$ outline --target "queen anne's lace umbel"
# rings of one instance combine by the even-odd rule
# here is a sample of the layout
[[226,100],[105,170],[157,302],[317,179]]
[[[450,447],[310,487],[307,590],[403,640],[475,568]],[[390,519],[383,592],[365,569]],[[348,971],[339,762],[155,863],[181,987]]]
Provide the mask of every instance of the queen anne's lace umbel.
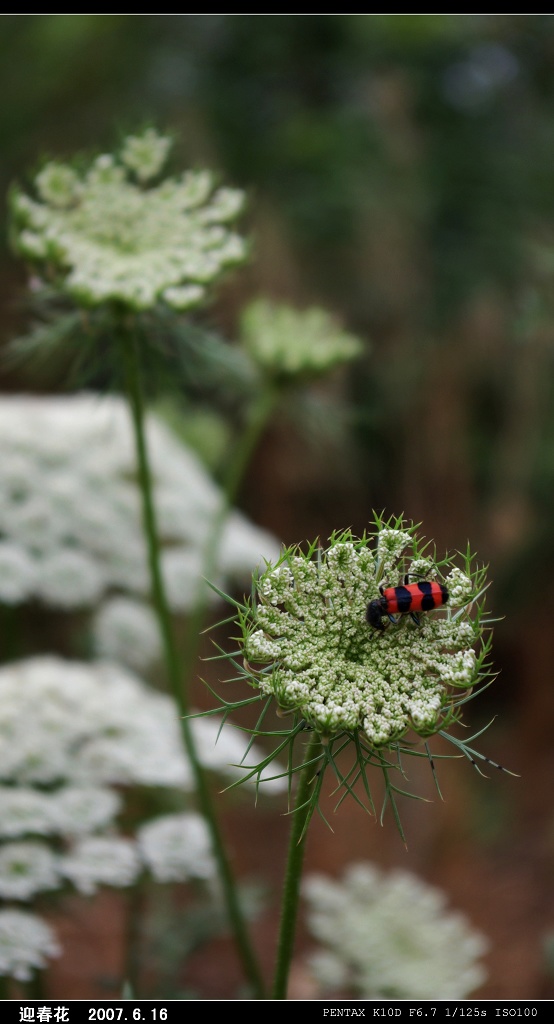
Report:
[[325,990],[352,991],[365,998],[442,999],[464,999],[487,977],[480,958],[489,946],[485,936],[473,929],[464,915],[447,908],[445,894],[406,871],[383,873],[375,865],[362,863],[350,867],[339,882],[321,875],[308,876],[304,885],[304,893],[309,905],[308,924],[311,934],[324,945],[310,957],[313,972]]
[[50,926],[39,917],[31,913],[12,909],[0,910],[0,976],[7,975],[21,981],[27,981],[31,979],[33,971],[44,967],[48,958],[60,955],[61,949]]
[[51,162],[35,178],[36,199],[17,189],[13,191],[12,206],[14,223],[13,240],[15,250],[81,304],[93,307],[113,300],[136,312],[151,308],[161,302],[180,310],[196,305],[205,298],[206,288],[227,266],[243,261],[246,253],[245,241],[228,227],[243,208],[243,192],[228,188],[215,189],[212,175],[206,171],[190,172],[149,185],[164,165],[171,140],[151,131],[125,139],[119,158],[111,154],[100,155],[82,175],[67,164]]
[[378,531],[373,545],[371,537],[359,540],[346,533],[333,538],[329,547],[306,555],[298,550],[288,551],[276,565],[269,565],[257,582],[257,599],[245,631],[244,650],[253,681],[265,694],[273,694],[282,710],[298,712],[309,726],[324,737],[361,731],[374,749],[395,742],[410,729],[425,737],[439,730],[445,708],[452,704],[452,694],[469,690],[479,678],[479,663],[474,647],[483,629],[467,612],[473,585],[468,575],[448,565],[442,581],[451,595],[444,611],[422,612],[417,624],[408,616],[401,616],[382,631],[370,627],[365,614],[369,602],[380,597],[379,586],[394,587],[404,582],[405,574],[417,572],[418,578],[434,579],[438,571],[433,559],[420,557],[413,531],[384,527]]
[[[192,769],[182,750],[178,718],[171,698],[152,689],[134,674],[113,662],[71,662],[55,657],[35,657],[0,667],[0,790],[0,837],[28,834],[81,834],[109,824],[119,810],[119,799],[107,796],[106,787],[139,785],[193,790]],[[203,763],[212,770],[236,777],[241,775],[240,763],[248,745],[241,732],[229,724],[222,730],[220,722],[212,718],[199,718],[192,722]]]
[[[118,821],[128,787],[154,787],[158,794],[165,789],[193,790],[193,773],[182,746],[175,705],[169,696],[155,691],[128,670],[112,662],[69,662],[57,657],[35,657],[0,667],[0,899],[12,903],[29,902],[46,892],[56,893],[71,883],[80,893],[92,894],[102,885],[124,887],[132,885],[141,871],[149,870],[157,881],[211,880],[215,874],[215,861],[204,822],[196,813],[167,815],[141,825],[136,839],[118,834]],[[48,926],[33,916],[0,909],[0,973],[26,980],[57,949]],[[211,717],[194,719],[192,726],[204,766],[234,778],[245,773],[240,767],[249,743],[240,731]],[[268,784],[278,791],[286,785],[279,779]]]
[[324,374],[334,367],[360,355],[363,350],[362,342],[355,336],[343,330],[324,309],[317,307],[300,310],[258,299],[247,307],[242,317],[241,330],[244,346],[256,364],[266,373],[274,377],[291,378],[299,376],[309,377]]
[[208,879],[215,876],[216,871],[207,828],[203,819],[197,812],[187,812],[179,814],[168,814],[151,820],[139,828],[138,837],[139,849],[154,878],[161,882],[184,881],[191,877]]
[[[0,401],[0,602],[14,606],[35,599],[48,606],[63,609],[94,607],[101,599],[108,599],[104,614],[98,618],[98,651],[105,656],[118,657],[133,644],[143,666],[157,656],[157,645],[152,624],[144,625],[149,609],[141,602],[150,590],[131,422],[125,403],[117,397],[83,393],[70,396],[4,396]],[[224,498],[193,452],[177,439],[156,415],[147,415],[146,432],[154,480],[154,498],[158,515],[164,575],[172,611],[188,611],[197,599],[202,572],[202,553]],[[275,557],[280,549],[276,539],[250,522],[240,512],[231,510],[224,523],[213,582],[225,588],[233,581],[246,581],[262,557]]]

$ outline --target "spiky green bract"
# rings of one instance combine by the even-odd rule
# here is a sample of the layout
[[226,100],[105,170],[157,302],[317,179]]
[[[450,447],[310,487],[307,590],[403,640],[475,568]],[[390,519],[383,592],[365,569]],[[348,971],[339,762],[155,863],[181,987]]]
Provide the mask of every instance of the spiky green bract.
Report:
[[[332,534],[325,549],[314,543],[305,550],[290,547],[254,581],[251,599],[239,608],[241,666],[235,658],[239,674],[258,691],[252,702],[261,701],[264,709],[254,733],[262,733],[267,704],[277,701],[279,715],[293,715],[290,729],[270,734],[280,739],[274,754],[289,750],[290,773],[302,769],[293,751],[294,743],[307,729],[318,738],[320,745],[313,766],[312,798],[317,801],[325,766],[332,766],[342,797],[348,792],[360,800],[353,787],[360,781],[373,811],[367,768],[379,767],[385,779],[386,798],[396,814],[394,795],[403,791],[394,783],[395,773],[403,777],[403,755],[432,757],[427,744],[418,743],[438,733],[450,740],[449,730],[460,720],[463,704],[491,679],[487,659],[491,643],[484,610],[485,569],[476,567],[471,553],[438,559],[435,551],[418,537],[416,526],[376,516],[374,528],[358,539],[348,530]],[[408,615],[399,615],[381,631],[367,624],[367,603],[380,597],[380,588],[402,585],[407,574],[418,580],[439,580],[451,595],[445,607],[419,614],[417,623]],[[352,766],[346,771],[336,760],[343,751],[352,752]],[[460,739],[451,738],[457,750],[474,760],[475,755]],[[250,771],[254,776],[271,761],[271,756]]]

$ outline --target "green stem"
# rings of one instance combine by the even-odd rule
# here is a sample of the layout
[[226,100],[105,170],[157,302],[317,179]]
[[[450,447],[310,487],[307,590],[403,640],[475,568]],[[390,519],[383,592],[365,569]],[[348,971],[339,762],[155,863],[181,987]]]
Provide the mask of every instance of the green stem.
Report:
[[308,802],[310,786],[313,782],[314,765],[310,763],[320,742],[318,736],[313,734],[305,759],[306,764],[300,775],[294,810],[293,811],[287,865],[283,890],[280,930],[272,995],[273,999],[286,999],[288,979],[294,944],[302,871],[307,835],[307,819],[311,816],[312,808]]
[[25,984],[26,991],[25,996],[27,999],[38,1000],[44,999],[44,972],[41,970],[34,971],[30,980]]
[[3,653],[3,661],[9,661],[15,660],[22,656],[21,629],[20,609],[13,605],[2,604],[0,607],[0,613],[3,627],[2,634],[5,641],[5,649]]
[[132,993],[128,998],[140,998],[143,994],[140,989],[141,967],[141,942],[140,923],[144,916],[146,902],[145,893],[145,877],[144,872],[129,890],[126,908],[127,915],[126,926],[125,959],[125,967],[123,977],[123,985]]
[[139,483],[142,497],[143,517],[151,581],[152,597],[159,623],[163,644],[169,684],[178,709],[183,743],[192,768],[199,805],[210,834],[230,923],[232,928],[238,953],[256,998],[264,998],[263,980],[248,934],[235,883],[218,823],[206,773],[199,759],[191,726],[188,692],[183,682],[182,668],[172,626],[172,620],[161,571],[160,546],[153,496],[153,488],[145,435],[143,398],[138,340],[134,331],[121,324],[119,332],[126,377],[126,384],[134,428]]
[[186,679],[190,678],[199,653],[202,631],[205,624],[209,592],[205,581],[214,579],[219,551],[219,546],[223,525],[240,486],[252,454],[277,402],[278,394],[272,386],[268,385],[261,389],[257,400],[251,409],[247,424],[229,462],[222,484],[223,495],[218,510],[212,521],[205,546],[202,564],[202,578],[199,582],[188,624],[187,638],[183,654],[183,663]]

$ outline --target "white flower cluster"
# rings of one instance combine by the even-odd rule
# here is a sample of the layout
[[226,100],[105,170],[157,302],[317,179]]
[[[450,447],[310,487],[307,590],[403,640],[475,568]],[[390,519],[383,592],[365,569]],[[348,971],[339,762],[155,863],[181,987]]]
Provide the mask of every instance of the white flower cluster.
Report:
[[[135,785],[192,790],[194,786],[190,766],[184,755],[174,702],[167,696],[157,692],[119,665],[108,663],[71,663],[55,657],[38,657],[0,667],[0,901],[30,901],[43,892],[58,890],[69,881],[80,893],[93,894],[100,885],[130,886],[145,869],[159,882],[214,878],[216,868],[204,819],[192,812],[157,817],[140,827],[136,840],[118,835],[116,818],[123,805],[122,788]],[[0,913],[0,972],[23,979],[55,949],[49,930],[38,918],[4,909]],[[205,766],[235,778],[244,773],[240,767],[248,742],[242,732],[210,717],[194,719],[192,725],[199,754]],[[277,792],[287,784],[277,780],[268,784]],[[251,756],[262,756],[255,748]]]
[[141,184],[156,176],[161,170],[165,162],[171,147],[171,139],[166,136],[160,136],[154,129],[149,129],[140,136],[128,136],[125,140],[121,154],[121,160],[127,167],[135,173]]
[[448,587],[451,600],[454,604],[463,605],[470,599],[472,591],[471,582],[463,572],[457,568],[453,568],[449,575]]
[[18,910],[0,910],[0,976],[9,976],[21,981],[31,980],[33,970],[45,967],[47,958],[58,956],[61,951],[53,932],[46,922],[36,915]]
[[362,353],[362,345],[358,338],[340,329],[331,316],[323,309],[316,307],[301,311],[285,305],[276,305],[264,300],[258,300],[249,305],[243,315],[241,327],[244,346],[258,365],[270,373],[288,376],[321,374],[326,372],[336,365],[354,358]]
[[39,892],[55,889],[59,886],[58,859],[48,846],[42,842],[25,841],[16,843],[7,843],[0,847],[0,898],[4,900],[30,900]]
[[[38,657],[2,666],[0,676],[0,836],[13,837],[24,834],[81,834],[108,825],[119,810],[119,799],[105,787],[140,785],[192,790],[194,786],[190,766],[183,753],[178,716],[172,698],[153,689],[121,666],[106,662],[91,663],[69,662],[57,657]],[[211,717],[201,717],[192,722],[200,757],[207,768],[239,778],[243,770],[236,767],[244,756],[247,742],[242,732]]]
[[350,867],[341,882],[319,875],[308,877],[304,885],[304,892],[309,905],[308,924],[311,934],[326,946],[311,957],[312,970],[324,989],[351,990],[363,998],[416,999],[464,999],[485,980],[486,973],[479,960],[489,947],[485,937],[473,929],[462,914],[447,910],[445,894],[405,871],[384,873],[371,864],[364,863]]
[[[33,599],[64,609],[93,606],[104,597],[111,597],[98,620],[98,647],[103,656],[118,657],[127,649],[141,666],[157,656],[157,640],[151,615],[145,606],[136,603],[150,591],[142,524],[140,498],[136,481],[134,444],[128,409],[120,398],[81,394],[67,397],[3,397],[0,401],[0,603],[17,604]],[[153,469],[156,503],[163,549],[163,566],[172,610],[183,613],[195,603],[202,572],[202,553],[223,497],[198,460],[153,414],[147,417],[147,441]],[[231,512],[225,522],[217,560],[217,585],[250,578],[251,570],[265,557],[275,557],[279,547],[274,537],[255,527],[239,512]],[[121,592],[133,600],[122,601]]]
[[161,882],[179,881],[191,877],[206,879],[216,877],[215,864],[204,818],[193,812],[165,815],[149,821],[138,830],[138,844],[141,855],[155,879]]
[[17,190],[13,196],[14,246],[23,257],[57,272],[62,287],[78,302],[90,306],[115,300],[134,310],[149,309],[161,301],[177,309],[189,308],[204,299],[207,285],[219,276],[224,267],[244,260],[246,253],[244,240],[226,226],[241,212],[244,197],[241,191],[224,188],[216,190],[210,172],[190,172],[148,188],[142,187],[161,170],[170,147],[170,139],[151,130],[140,136],[129,136],[124,142],[119,161],[110,153],[98,157],[83,176],[60,162],[47,164],[35,179],[38,201]]
[[94,617],[93,624],[96,652],[101,657],[109,658],[138,670],[143,670],[161,659],[161,645],[159,625],[152,608],[136,598],[116,595],[105,599]]
[[96,834],[92,828],[91,833],[73,838],[66,853],[55,852],[46,842],[29,839],[4,843],[0,848],[0,899],[4,901],[29,901],[42,892],[59,889],[67,879],[83,894],[91,895],[102,885],[125,887],[131,885],[146,867],[159,882],[183,882],[191,878],[210,880],[216,876],[216,867],[205,820],[194,811],[164,815],[147,822],[138,829],[137,841],[114,834],[113,828],[108,834]]
[[115,887],[125,887],[133,884],[142,868],[134,841],[117,836],[92,836],[82,837],[73,847],[70,853],[59,859],[59,872],[66,878],[70,880],[78,891],[86,895],[91,895],[95,893],[99,885],[107,885]]
[[[389,574],[393,572],[406,548],[412,544],[412,538],[410,534],[402,530],[387,528],[382,528],[377,536],[375,574],[388,585],[390,581]],[[421,561],[419,558],[415,564],[417,568],[410,567],[414,572],[419,570]],[[401,582],[398,578],[394,582]]]
[[[317,553],[317,559],[294,551],[288,552],[277,566],[269,566],[258,582],[258,600],[243,646],[250,666],[273,664],[271,672],[258,673],[256,680],[263,692],[273,694],[282,708],[298,711],[310,726],[324,736],[361,730],[374,748],[393,742],[411,728],[426,736],[439,729],[442,709],[452,701],[452,688],[469,689],[478,677],[478,662],[473,646],[479,638],[479,626],[468,617],[452,614],[452,602],[440,612],[423,612],[417,625],[407,615],[380,631],[367,624],[366,611],[369,601],[380,598],[378,581],[386,571],[387,586],[399,585],[408,571],[415,538],[403,530],[384,529],[373,552],[367,540],[335,539],[326,551]],[[472,581],[465,576],[464,604]],[[461,587],[461,572],[454,570],[457,590]],[[450,577],[445,577],[446,588],[450,591]]]

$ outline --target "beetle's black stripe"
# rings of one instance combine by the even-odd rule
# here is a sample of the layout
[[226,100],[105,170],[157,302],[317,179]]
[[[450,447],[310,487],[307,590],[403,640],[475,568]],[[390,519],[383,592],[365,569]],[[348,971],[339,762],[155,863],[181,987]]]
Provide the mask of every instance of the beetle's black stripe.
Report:
[[426,611],[431,610],[436,607],[436,601],[431,582],[422,582],[417,584],[418,589],[423,596],[420,603],[421,610]]
[[406,586],[399,586],[395,588],[395,598],[397,605],[397,609],[399,613],[409,612],[412,604],[413,594]]
[[445,604],[448,599],[448,592],[445,586],[440,583],[422,582],[417,584],[419,590],[423,595],[420,606],[422,611],[427,611],[440,606],[441,604]]

